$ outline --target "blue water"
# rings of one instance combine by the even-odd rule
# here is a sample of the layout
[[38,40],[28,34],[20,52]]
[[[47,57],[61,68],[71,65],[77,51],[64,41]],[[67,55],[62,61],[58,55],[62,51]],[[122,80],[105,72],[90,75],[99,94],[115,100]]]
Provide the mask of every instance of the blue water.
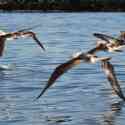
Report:
[[[85,52],[90,49],[95,45],[96,41],[92,33],[99,32],[117,36],[120,30],[125,32],[125,13],[0,13],[0,29],[6,31],[15,31],[25,27],[29,27],[33,25],[39,24],[41,25],[33,30],[44,45],[46,49],[45,53],[37,46],[33,40],[29,38],[25,39],[20,39],[13,41],[7,41],[4,55],[1,59],[0,65],[15,64],[16,68],[9,71],[0,71],[0,125],[124,125],[125,121],[125,105],[118,96],[113,95],[110,85],[100,67],[100,63],[92,64],[81,63],[79,66],[75,67],[65,74],[59,79],[56,82],[44,95],[44,96],[37,101],[34,100],[44,87],[49,77],[55,68],[58,65],[70,59],[73,53],[80,51]],[[114,64],[118,79],[121,85],[123,91],[125,94],[125,58],[124,53],[125,52],[117,54],[99,53],[99,55],[112,56],[113,58],[111,62]]]

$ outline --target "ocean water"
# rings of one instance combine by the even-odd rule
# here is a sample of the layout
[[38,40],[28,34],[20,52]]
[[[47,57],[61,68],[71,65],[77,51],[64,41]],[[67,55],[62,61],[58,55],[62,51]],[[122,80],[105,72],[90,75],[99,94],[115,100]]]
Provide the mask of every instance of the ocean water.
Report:
[[[100,63],[94,64],[90,64],[82,63],[70,70],[58,79],[55,83],[39,100],[35,101],[34,100],[44,87],[53,70],[60,64],[70,59],[73,54],[80,51],[85,52],[94,47],[97,39],[92,34],[96,32],[105,33],[117,37],[120,33],[120,31],[125,31],[125,13],[97,13],[88,12],[84,13],[0,13],[0,30],[3,30],[7,32],[14,31],[33,26],[39,24],[39,27],[32,29],[36,34],[38,38],[46,48],[45,52],[30,38],[23,38],[12,41],[6,41],[6,44],[4,54],[1,58],[0,65],[8,65],[14,64],[15,68],[11,70],[0,71],[0,125],[70,125],[124,125],[125,121],[125,105],[120,98],[113,94],[111,87],[102,71]],[[125,61],[124,50],[123,53],[98,53],[99,56],[111,56],[112,58],[111,62],[114,66],[117,76],[123,91],[125,94]]]

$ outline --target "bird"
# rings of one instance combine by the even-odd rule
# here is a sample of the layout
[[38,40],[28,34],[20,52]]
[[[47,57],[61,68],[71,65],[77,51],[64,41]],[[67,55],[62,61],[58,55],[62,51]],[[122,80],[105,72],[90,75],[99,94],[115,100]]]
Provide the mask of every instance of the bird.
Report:
[[123,93],[119,83],[116,76],[115,72],[114,67],[110,62],[109,60],[104,60],[101,62],[101,66],[103,70],[107,77],[108,81],[109,81],[112,88],[115,93],[116,94],[122,99],[125,101],[125,97]]
[[58,78],[73,67],[79,64],[80,64],[81,61],[84,61],[88,63],[95,63],[99,61],[108,60],[112,58],[110,57],[97,57],[95,54],[96,50],[97,52],[99,47],[96,47],[92,49],[85,53],[81,52],[76,53],[71,59],[62,64],[61,64],[55,68],[55,69],[52,73],[47,83],[40,94],[35,98],[38,99],[44,94],[47,89],[53,85]]
[[1,31],[0,34],[0,56],[4,55],[3,54],[4,49],[5,45],[5,41],[8,40],[12,40],[17,39],[21,37],[32,37],[37,44],[45,51],[45,49],[41,42],[40,42],[36,36],[36,34],[32,31],[25,31],[28,29],[23,29],[18,31],[6,33],[5,31],[5,33]]
[[116,38],[105,34],[99,33],[93,33],[93,35],[99,39],[101,39],[97,41],[97,45],[102,44],[100,45],[105,46],[102,48],[105,48],[101,50],[103,51],[114,52],[122,52],[121,48],[122,49],[124,46],[125,48],[125,40],[123,40],[123,38],[120,34],[121,37]]
[[9,33],[11,34],[6,34],[6,37],[9,37],[7,38],[12,37],[14,39],[19,39],[17,38],[24,37],[24,38],[27,37],[31,37],[35,40],[33,41],[37,41],[36,42],[45,52],[45,49],[43,45],[41,43],[36,36],[36,34],[32,31],[16,31],[18,32]]

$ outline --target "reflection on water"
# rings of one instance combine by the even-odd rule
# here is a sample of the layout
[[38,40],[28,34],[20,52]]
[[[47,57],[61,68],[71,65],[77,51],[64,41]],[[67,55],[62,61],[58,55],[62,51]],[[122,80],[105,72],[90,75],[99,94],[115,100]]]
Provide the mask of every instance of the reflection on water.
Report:
[[[83,63],[76,67],[75,67],[65,74],[59,79],[56,82],[44,95],[40,100],[34,101],[35,97],[39,94],[41,90],[45,85],[50,75],[56,66],[64,62],[70,58],[73,53],[80,51],[86,52],[88,50],[92,48],[95,43],[96,38],[92,37],[92,33],[97,32],[102,32],[110,34],[114,36],[118,35],[120,30],[123,31],[125,30],[125,14],[123,13],[20,13],[0,13],[0,24],[1,29],[6,29],[6,31],[14,31],[24,26],[31,26],[39,21],[41,24],[41,26],[34,29],[38,37],[46,48],[47,52],[41,52],[41,50],[35,43],[32,39],[18,39],[13,42],[10,41],[6,43],[6,49],[4,55],[1,59],[1,65],[14,64],[16,65],[16,69],[10,71],[6,70],[4,71],[0,71],[0,82],[1,80],[0,89],[0,124],[3,125],[11,124],[14,125],[56,125],[54,124],[68,125],[124,125],[125,122],[124,117],[125,117],[124,104],[123,102],[111,103],[112,100],[116,100],[120,99],[116,96],[112,95],[111,87],[100,68],[100,64],[98,63],[93,65],[89,64]],[[124,53],[118,53],[109,55],[114,57],[112,61],[115,66],[122,89],[124,93],[125,69],[125,63]],[[107,53],[100,53],[103,55],[107,56]]]
[[68,122],[72,121],[70,117],[71,116],[55,116],[53,117],[47,117],[46,120],[51,123],[57,123]]
[[111,111],[108,111],[104,113],[104,123],[107,125],[114,125],[117,118],[121,113],[122,107],[124,106],[124,102],[123,101],[119,101],[119,102],[111,104]]

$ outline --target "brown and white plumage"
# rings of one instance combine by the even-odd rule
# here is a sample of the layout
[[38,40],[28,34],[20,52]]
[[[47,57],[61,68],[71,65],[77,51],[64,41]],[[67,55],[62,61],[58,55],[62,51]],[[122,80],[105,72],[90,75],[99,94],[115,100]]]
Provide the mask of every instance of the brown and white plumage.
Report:
[[17,39],[21,37],[32,37],[37,44],[44,50],[45,50],[44,46],[42,44],[38,39],[39,38],[37,38],[35,33],[31,31],[24,31],[27,29],[23,30],[23,29],[15,32],[3,33],[5,32],[2,33],[1,31],[0,36],[0,56],[4,55],[3,54],[4,49],[5,45],[5,41],[8,40],[12,40]]
[[111,58],[109,57],[102,57],[100,58],[94,55],[94,54],[96,50],[97,49],[93,49],[88,52],[86,53],[76,53],[76,56],[68,61],[56,67],[56,68],[51,75],[47,83],[42,91],[36,99],[40,98],[50,86],[52,86],[58,78],[73,67],[79,64],[80,64],[81,61],[84,61],[90,63],[96,63],[98,61],[108,60]]
[[32,31],[22,31],[18,32],[15,32],[11,34],[13,38],[17,38],[15,39],[22,37],[32,37],[37,44],[45,51],[45,49],[43,45],[41,43],[36,36],[36,34]]
[[99,33],[94,33],[93,35],[99,39],[101,40],[97,41],[97,45],[100,44],[101,44],[106,48],[102,49],[102,51],[115,52],[121,52],[122,51],[121,48],[125,47],[125,40],[121,39],[120,37],[118,38],[113,37],[105,34]]
[[113,90],[121,99],[125,100],[125,97],[118,82],[114,69],[113,65],[108,61],[102,61],[102,68],[107,77],[107,78],[111,85]]

